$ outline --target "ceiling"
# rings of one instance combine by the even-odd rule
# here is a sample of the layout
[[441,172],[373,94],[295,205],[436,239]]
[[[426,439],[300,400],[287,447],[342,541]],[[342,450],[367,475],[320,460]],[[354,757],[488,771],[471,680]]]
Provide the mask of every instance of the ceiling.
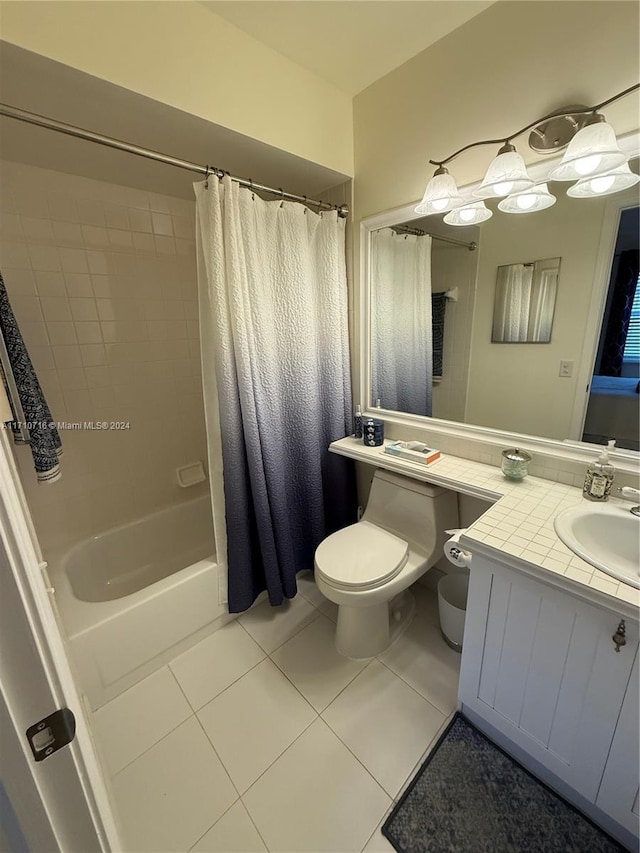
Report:
[[492,5],[492,0],[303,0],[215,0],[202,5],[253,37],[352,96],[356,94]]

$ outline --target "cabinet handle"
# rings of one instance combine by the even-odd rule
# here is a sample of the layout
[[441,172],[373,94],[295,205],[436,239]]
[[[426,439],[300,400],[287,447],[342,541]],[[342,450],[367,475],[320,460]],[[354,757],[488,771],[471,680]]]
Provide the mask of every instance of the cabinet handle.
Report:
[[615,650],[618,654],[622,646],[626,645],[626,627],[625,620],[621,619],[617,627],[616,632],[612,636],[613,643],[615,644]]

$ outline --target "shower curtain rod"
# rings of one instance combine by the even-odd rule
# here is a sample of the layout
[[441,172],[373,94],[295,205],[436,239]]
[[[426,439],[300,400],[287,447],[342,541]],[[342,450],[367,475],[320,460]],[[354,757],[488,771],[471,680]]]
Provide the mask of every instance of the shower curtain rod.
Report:
[[[149,159],[208,176],[223,177],[228,172],[213,166],[204,166],[110,137],[6,104],[0,103],[0,115],[42,127]],[[321,210],[336,210],[341,218],[346,218],[350,212],[347,204],[336,205],[283,191],[280,187],[276,189],[257,183],[252,180],[230,175],[231,179],[243,187],[272,194],[284,199],[296,201],[317,207]]]
[[464,247],[471,251],[475,251],[477,248],[477,242],[467,242],[448,237],[435,234],[430,234],[424,230],[401,226],[393,226],[393,230],[397,231],[398,233],[407,234],[415,236],[431,236],[433,239]]

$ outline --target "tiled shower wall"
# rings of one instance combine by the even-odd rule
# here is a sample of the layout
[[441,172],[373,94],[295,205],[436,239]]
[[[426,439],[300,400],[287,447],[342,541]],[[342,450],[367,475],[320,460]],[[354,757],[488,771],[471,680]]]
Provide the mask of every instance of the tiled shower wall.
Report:
[[45,557],[79,540],[171,504],[207,493],[207,483],[184,490],[177,485],[176,467],[201,459],[206,466],[206,441],[201,387],[194,233],[194,205],[188,201],[15,163],[0,163],[0,266],[16,316],[56,422],[128,422],[128,428],[117,430],[63,429],[62,480],[51,484],[37,484],[28,448],[15,448],[22,480]]

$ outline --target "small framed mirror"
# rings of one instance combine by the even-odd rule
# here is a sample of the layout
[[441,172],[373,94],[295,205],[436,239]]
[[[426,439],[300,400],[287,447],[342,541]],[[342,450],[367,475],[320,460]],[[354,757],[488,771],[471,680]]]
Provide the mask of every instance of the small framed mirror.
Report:
[[492,343],[550,343],[551,337],[560,265],[560,257],[499,266],[497,272],[492,332]]

